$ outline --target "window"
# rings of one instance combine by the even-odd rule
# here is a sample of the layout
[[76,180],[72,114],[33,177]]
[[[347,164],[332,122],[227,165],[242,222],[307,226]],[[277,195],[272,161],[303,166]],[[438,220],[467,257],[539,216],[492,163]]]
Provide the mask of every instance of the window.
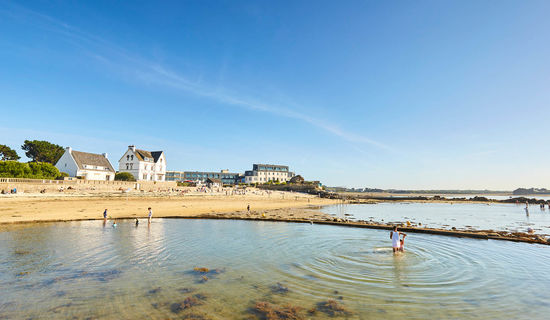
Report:
[[135,156],[131,155],[131,159],[133,162],[134,157]]
[[129,168],[129,164],[127,162],[126,166],[126,170],[130,169]]
[[129,160],[130,156],[131,155],[127,155],[127,162]]

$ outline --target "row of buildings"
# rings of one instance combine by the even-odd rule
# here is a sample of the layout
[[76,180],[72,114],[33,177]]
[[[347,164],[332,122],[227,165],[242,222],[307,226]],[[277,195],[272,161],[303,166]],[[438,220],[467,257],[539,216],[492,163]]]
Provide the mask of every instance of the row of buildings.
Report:
[[284,165],[254,164],[252,170],[246,171],[244,173],[234,173],[227,170],[222,170],[218,172],[188,171],[166,171],[166,181],[188,182],[199,183],[197,182],[204,183],[209,179],[214,181],[219,180],[220,183],[232,185],[242,183],[250,184],[261,183],[265,183],[270,181],[283,182],[288,182],[294,175],[294,173],[289,171],[289,167]]
[[[96,180],[111,181],[115,179],[115,170],[110,162],[106,153],[101,154],[97,154],[72,150],[72,147],[66,147],[64,153],[55,165],[60,172],[65,172],[71,177],[75,177],[90,180]],[[148,151],[137,149],[134,145],[130,145],[118,162],[118,172],[127,172],[133,175],[137,181],[166,181],[166,159],[163,151]]]
[[118,171],[114,169],[106,153],[97,154],[73,150],[69,147],[65,148],[65,152],[55,165],[61,172],[65,172],[70,176],[90,180],[96,180],[111,181],[115,179],[116,172],[126,172],[132,174],[137,181],[167,181],[205,183],[209,180],[225,185],[265,183],[270,181],[287,182],[294,177],[294,173],[289,171],[289,167],[283,165],[253,164],[253,168],[243,173],[235,173],[224,170],[217,172],[189,171],[166,171],[166,158],[163,151],[149,151],[138,149],[131,144],[126,151],[118,161]]

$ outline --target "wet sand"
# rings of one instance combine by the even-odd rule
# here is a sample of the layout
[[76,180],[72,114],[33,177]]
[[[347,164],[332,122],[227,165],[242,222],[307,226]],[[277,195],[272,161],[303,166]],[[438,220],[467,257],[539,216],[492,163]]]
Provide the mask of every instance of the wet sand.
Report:
[[[338,203],[338,200],[323,199],[309,195],[284,192],[263,193],[258,191],[242,195],[208,194],[192,195],[177,193],[147,194],[129,194],[115,193],[94,195],[62,194],[27,194],[4,197],[0,197],[0,224],[10,223],[103,219],[103,210],[108,209],[108,219],[137,218],[147,218],[148,212],[147,208],[151,207],[153,211],[153,218],[170,217],[196,217],[208,214],[219,214],[230,217],[260,217],[265,216],[271,218],[320,218],[329,216],[314,210],[288,210],[292,208],[299,208],[306,209]],[[246,209],[250,204],[250,214]],[[272,212],[268,210],[277,210]]]
[[[64,221],[93,220],[103,219],[103,211],[108,208],[108,219],[147,219],[148,207],[153,209],[153,218],[190,218],[256,220],[327,224],[351,227],[378,229],[391,229],[393,225],[369,221],[352,221],[336,218],[319,210],[323,206],[342,203],[342,200],[325,199],[310,195],[287,192],[273,192],[269,194],[261,191],[254,191],[243,195],[204,194],[158,193],[136,193],[132,194],[110,193],[92,195],[78,194],[28,194],[4,197],[0,197],[0,225],[23,223]],[[550,244],[546,239],[536,235],[524,233],[513,233],[489,230],[466,231],[410,226],[403,225],[400,230],[404,232],[425,233],[467,238],[490,239],[545,244]],[[250,213],[246,210],[250,204]]]

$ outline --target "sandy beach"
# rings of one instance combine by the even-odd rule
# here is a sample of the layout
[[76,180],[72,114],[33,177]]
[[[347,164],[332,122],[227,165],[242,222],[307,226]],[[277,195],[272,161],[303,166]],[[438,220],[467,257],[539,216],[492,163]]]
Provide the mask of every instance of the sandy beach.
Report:
[[[61,193],[4,195],[0,197],[0,224],[26,222],[83,220],[90,219],[102,219],[104,210],[108,208],[108,217],[113,219],[132,218],[147,218],[147,208],[152,207],[154,218],[169,217],[198,217],[204,215],[218,214],[225,217],[257,217],[291,219],[323,218],[329,216],[316,210],[291,210],[296,208],[305,209],[338,203],[338,200],[323,199],[310,195],[287,192],[265,192],[253,190],[242,194],[228,194],[224,192],[199,194],[195,193],[168,192],[160,193],[101,193],[95,194],[73,193]],[[246,209],[250,204],[250,214]]]
[[[96,192],[92,193],[79,191],[48,193],[29,193],[0,196],[0,224],[5,226],[22,223],[91,220],[103,219],[103,210],[108,209],[108,219],[147,219],[149,206],[153,211],[153,218],[188,218],[262,220],[289,222],[306,222],[311,221],[316,223],[375,229],[391,229],[393,225],[378,221],[351,221],[334,217],[319,210],[324,206],[343,203],[342,200],[329,199],[301,193],[249,189],[245,192],[236,194],[231,193],[230,189],[222,189],[217,192],[202,192],[189,188],[184,191],[164,192]],[[549,244],[546,239],[537,235],[518,232],[513,233],[488,230],[450,230],[413,226],[407,227],[403,225],[402,230],[407,232],[426,233],[450,236],[517,241],[535,243]],[[359,203],[381,203],[376,200],[364,200]],[[246,208],[250,204],[250,213]],[[350,201],[346,203],[357,203]]]

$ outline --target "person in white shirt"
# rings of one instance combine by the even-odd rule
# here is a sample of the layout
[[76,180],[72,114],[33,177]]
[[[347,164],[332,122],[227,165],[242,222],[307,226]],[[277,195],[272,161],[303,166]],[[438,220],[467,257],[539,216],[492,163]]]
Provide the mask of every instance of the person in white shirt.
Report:
[[[404,243],[406,235],[407,234],[402,233],[398,231],[397,226],[394,226],[393,231],[390,232],[390,238],[392,241],[392,248],[394,253],[399,251],[403,252],[404,250]],[[404,238],[400,239],[400,237],[402,234]]]

